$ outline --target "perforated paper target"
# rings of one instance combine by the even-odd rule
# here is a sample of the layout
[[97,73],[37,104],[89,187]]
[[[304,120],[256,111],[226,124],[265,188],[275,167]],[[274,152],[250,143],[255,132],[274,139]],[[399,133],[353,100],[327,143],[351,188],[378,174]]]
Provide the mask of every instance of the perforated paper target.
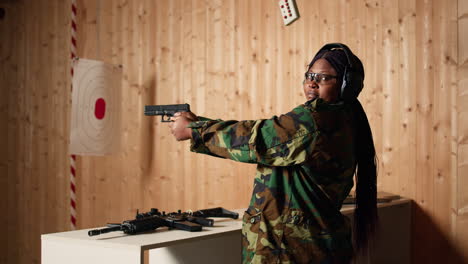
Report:
[[76,59],[74,62],[74,74],[73,78],[71,132],[70,141],[70,153],[81,155],[103,155],[112,153],[117,151],[120,145],[121,117],[121,82],[122,72],[121,67],[107,64],[103,62],[84,59]]

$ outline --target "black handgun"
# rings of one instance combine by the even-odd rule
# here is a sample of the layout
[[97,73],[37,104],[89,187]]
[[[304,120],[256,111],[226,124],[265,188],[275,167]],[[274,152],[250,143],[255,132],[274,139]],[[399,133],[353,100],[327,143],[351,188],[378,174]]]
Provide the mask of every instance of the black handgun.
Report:
[[[158,115],[162,116],[162,122],[171,122],[170,119],[175,113],[180,112],[190,112],[190,105],[188,104],[175,104],[173,105],[149,105],[145,106],[144,113],[145,115],[149,116],[153,116]],[[167,116],[168,118],[166,119],[163,117]]]

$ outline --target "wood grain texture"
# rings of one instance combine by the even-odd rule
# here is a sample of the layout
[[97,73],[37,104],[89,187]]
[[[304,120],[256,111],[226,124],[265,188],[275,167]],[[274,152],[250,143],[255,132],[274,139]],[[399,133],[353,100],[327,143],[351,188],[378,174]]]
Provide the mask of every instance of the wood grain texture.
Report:
[[[4,38],[3,36],[9,36],[13,34],[17,28],[18,14],[18,9],[13,5],[0,4],[0,6],[5,12],[5,17],[0,22],[0,36],[2,36],[2,42],[0,49],[0,80],[2,84],[0,87],[0,91],[3,95],[0,100],[0,121],[2,125],[0,140],[1,144],[1,148],[0,153],[1,157],[0,162],[0,210],[3,212],[9,212],[10,217],[0,217],[0,223],[3,227],[11,225],[11,232],[14,233],[18,231],[19,226],[13,223],[13,219],[20,214],[15,201],[15,189],[16,187],[14,177],[17,171],[13,164],[13,157],[16,153],[10,150],[15,145],[12,141],[17,125],[16,114],[12,116],[10,108],[12,107],[11,102],[17,98],[17,94],[13,88],[17,83],[16,78],[18,70],[16,62],[17,58],[17,54],[14,50],[15,42],[13,38]],[[9,240],[11,234],[6,232],[6,235],[2,235],[0,239],[0,246],[3,250],[0,255],[0,263],[7,263],[8,259],[12,259],[16,257],[17,253],[16,247],[18,240]]]
[[2,135],[2,150],[8,154],[2,160],[2,184],[6,189],[1,191],[1,200],[7,202],[7,208],[2,208],[2,223],[7,227],[3,236],[6,241],[6,246],[2,239],[0,263],[40,263],[40,234],[68,229],[69,223],[69,192],[67,147],[69,131],[68,125],[70,92],[69,69],[69,44],[70,40],[69,27],[69,17],[62,14],[69,14],[70,5],[62,1],[10,1],[0,5],[6,10],[4,19],[0,21],[2,44],[0,48],[2,73],[0,79],[2,90],[2,98],[7,98],[7,102],[2,101],[2,114],[6,114],[6,119],[2,120],[2,131],[8,135]]
[[408,151],[403,149],[416,150],[417,131],[416,120],[417,116],[416,111],[416,99],[418,95],[416,88],[418,86],[417,81],[417,67],[415,54],[417,50],[416,40],[415,36],[416,32],[416,1],[407,1],[403,0],[398,2],[399,6],[399,15],[398,22],[400,34],[399,45],[400,46],[399,53],[400,62],[397,66],[400,73],[399,81],[400,91],[399,104],[400,102],[399,111],[400,119],[397,123],[399,132],[399,144],[400,150],[398,154],[401,165],[399,169],[400,175],[406,175],[406,177],[399,177],[398,180],[397,190],[393,191],[401,193],[402,196],[411,197],[415,196],[417,166],[416,165],[416,156],[414,151]]
[[457,73],[457,82],[458,86],[455,91],[456,96],[452,101],[454,105],[452,106],[453,118],[457,124],[456,131],[451,135],[454,135],[456,151],[456,155],[453,159],[455,171],[453,189],[455,203],[453,203],[454,213],[452,219],[452,223],[454,224],[453,231],[460,249],[464,254],[465,258],[468,258],[468,241],[467,237],[468,223],[468,197],[467,193],[468,179],[468,90],[468,0],[459,0],[457,13],[458,31],[458,41],[457,50],[458,60],[456,60],[458,72]]
[[[468,260],[467,252],[468,176],[468,0],[432,1],[428,0],[370,1],[352,0],[296,0],[301,18],[289,26],[283,26],[277,1],[263,0],[137,0],[78,0],[78,56],[123,65],[122,94],[123,126],[121,130],[122,149],[119,153],[103,157],[77,157],[78,228],[85,228],[132,218],[136,209],[145,210],[155,207],[168,211],[220,206],[231,208],[245,208],[250,200],[255,165],[242,164],[189,152],[189,142],[175,142],[166,123],[143,115],[143,105],[189,103],[194,113],[211,118],[234,119],[251,119],[266,118],[284,113],[304,102],[301,82],[307,65],[320,47],[329,42],[345,42],[363,61],[366,72],[365,87],[360,96],[372,128],[379,160],[379,189],[414,199],[412,234],[414,263],[461,263]],[[8,212],[0,221],[10,229],[0,240],[0,248],[6,252],[0,255],[0,263],[33,263],[39,261],[39,234],[67,230],[69,225],[68,145],[70,105],[69,51],[70,29],[70,7],[68,1],[25,0],[0,2],[7,12],[0,24],[1,43],[0,48],[0,80],[3,96],[0,100],[1,142],[0,159],[0,194],[0,210]]]

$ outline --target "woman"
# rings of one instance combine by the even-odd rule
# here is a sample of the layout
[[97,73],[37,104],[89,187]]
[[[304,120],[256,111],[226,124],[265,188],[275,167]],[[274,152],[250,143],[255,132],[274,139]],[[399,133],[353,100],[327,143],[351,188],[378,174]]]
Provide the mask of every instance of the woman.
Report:
[[356,250],[365,249],[369,238],[374,230],[377,219],[376,202],[376,176],[375,151],[371,132],[366,115],[357,98],[363,86],[364,70],[361,62],[344,44],[327,44],[319,51],[309,65],[303,84],[306,103],[295,108],[289,113],[264,120],[236,121],[224,121],[199,118],[192,113],[178,113],[173,119],[171,130],[177,140],[191,139],[191,151],[244,162],[257,163],[257,169],[251,202],[243,218],[242,240],[243,248],[242,255],[244,263],[349,263],[353,255],[350,221],[340,213],[342,203],[353,187],[353,176],[356,175],[356,204],[354,239]]

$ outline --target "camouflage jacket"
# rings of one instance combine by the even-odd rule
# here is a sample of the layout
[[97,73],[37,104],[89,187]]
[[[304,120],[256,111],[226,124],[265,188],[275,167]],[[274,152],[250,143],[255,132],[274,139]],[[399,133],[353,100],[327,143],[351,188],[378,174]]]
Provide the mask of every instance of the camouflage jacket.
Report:
[[275,116],[270,119],[239,121],[205,120],[191,123],[192,133],[191,151],[238,161],[257,164],[257,169],[251,202],[243,217],[242,240],[242,253],[243,263],[348,263],[352,255],[351,232],[348,218],[339,213],[342,203],[353,186],[353,176],[356,166],[354,151],[354,131],[351,108],[344,104],[329,104],[320,99],[308,102],[279,117]]

